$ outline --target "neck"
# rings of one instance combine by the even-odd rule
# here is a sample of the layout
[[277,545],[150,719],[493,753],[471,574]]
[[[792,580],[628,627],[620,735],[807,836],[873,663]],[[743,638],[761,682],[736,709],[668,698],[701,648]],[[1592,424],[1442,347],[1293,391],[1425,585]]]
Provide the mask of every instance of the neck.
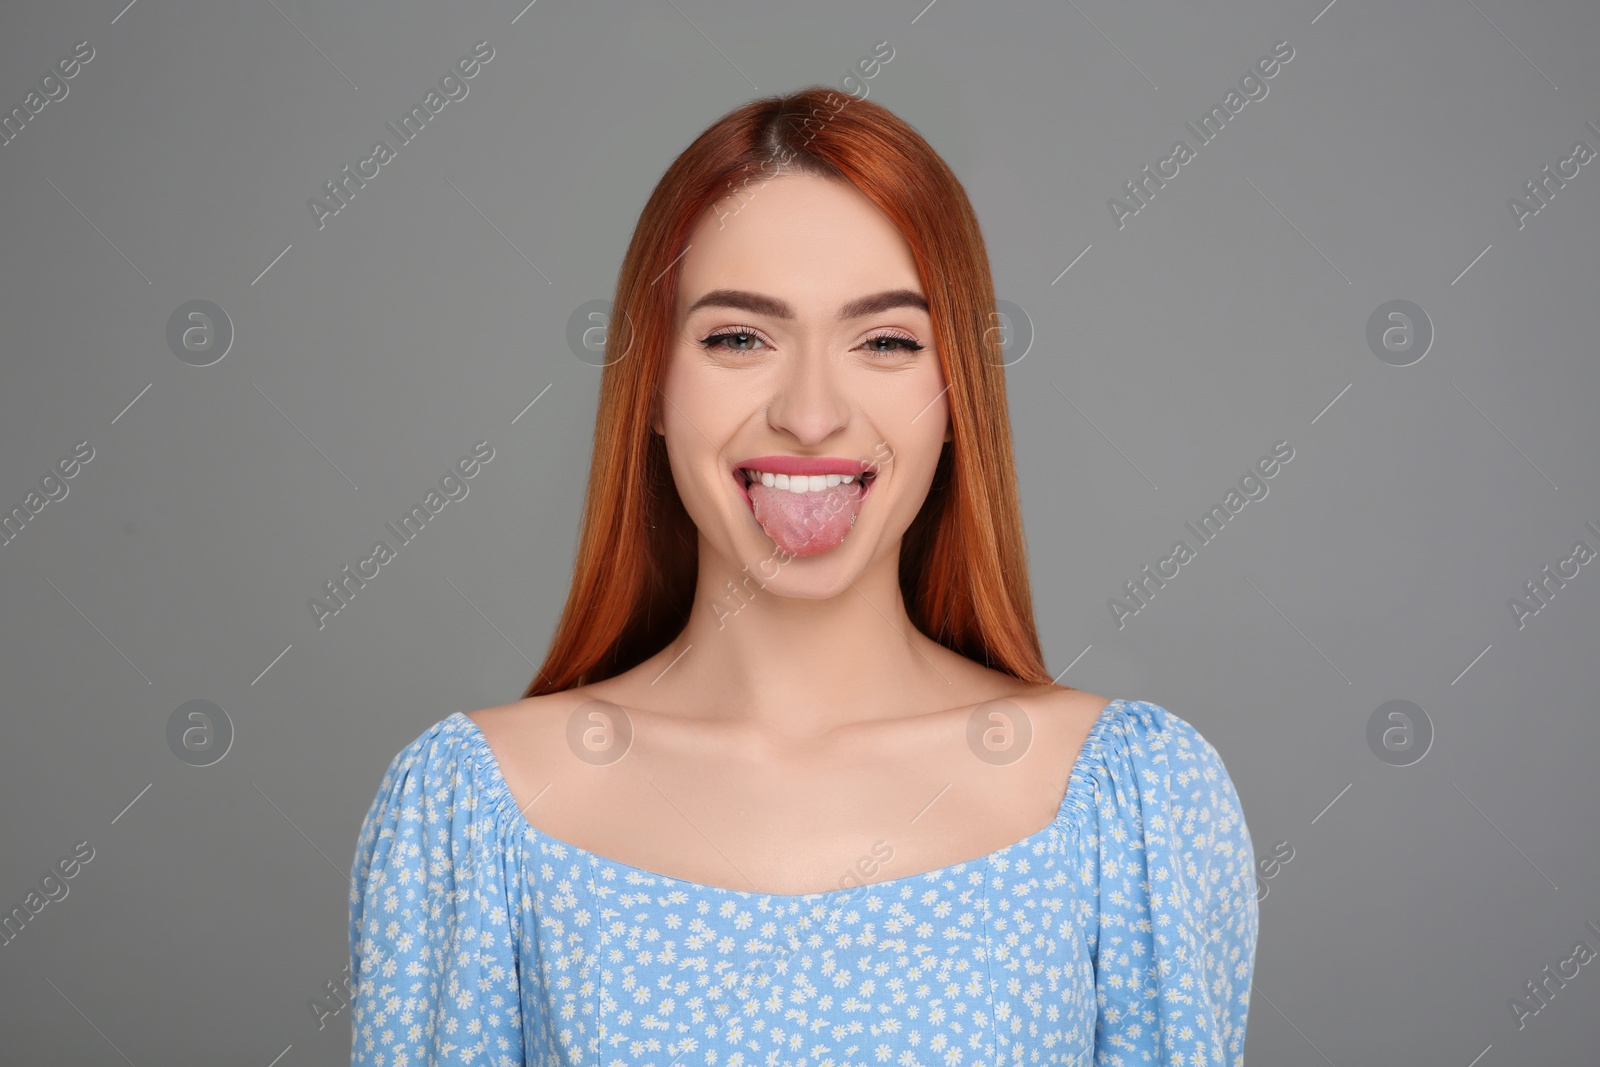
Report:
[[[932,694],[935,708],[955,703],[953,678],[937,666],[938,654],[946,651],[916,629],[907,612],[898,581],[899,543],[884,547],[861,573],[845,579],[833,554],[784,560],[779,554],[749,565],[719,556],[702,540],[693,609],[684,631],[653,660],[659,665],[651,684],[661,692],[663,705],[694,708],[696,717],[736,720],[789,736],[817,736],[844,724],[928,709],[927,699],[917,702],[918,694]],[[952,699],[939,704],[937,693],[949,690]]]

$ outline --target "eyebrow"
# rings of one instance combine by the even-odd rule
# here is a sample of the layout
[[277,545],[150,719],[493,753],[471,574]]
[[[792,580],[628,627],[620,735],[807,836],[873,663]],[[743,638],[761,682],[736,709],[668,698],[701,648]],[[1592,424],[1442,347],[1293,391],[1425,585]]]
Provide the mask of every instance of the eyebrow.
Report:
[[[781,299],[748,291],[728,289],[715,289],[703,295],[686,310],[686,315],[707,307],[731,308],[782,319],[794,319],[796,315],[791,305]],[[911,289],[896,289],[865,296],[846,303],[840,309],[838,317],[841,321],[872,315],[896,308],[909,307],[926,312],[930,309],[926,298]]]

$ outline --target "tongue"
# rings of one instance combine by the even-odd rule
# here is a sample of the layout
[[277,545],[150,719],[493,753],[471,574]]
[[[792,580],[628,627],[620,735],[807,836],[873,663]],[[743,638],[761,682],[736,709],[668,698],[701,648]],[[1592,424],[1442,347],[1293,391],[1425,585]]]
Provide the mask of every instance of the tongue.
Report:
[[863,490],[859,479],[850,483],[843,483],[820,492],[797,493],[753,483],[748,488],[754,514],[758,522],[781,551],[794,556],[810,556],[831,550],[839,545],[853,526],[860,509]]

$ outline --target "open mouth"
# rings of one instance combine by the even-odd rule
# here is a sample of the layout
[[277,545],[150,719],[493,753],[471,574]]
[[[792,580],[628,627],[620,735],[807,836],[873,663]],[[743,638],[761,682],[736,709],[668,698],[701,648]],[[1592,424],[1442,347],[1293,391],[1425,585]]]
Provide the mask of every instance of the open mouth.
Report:
[[839,546],[855,526],[861,510],[876,481],[877,469],[870,468],[849,474],[787,475],[764,473],[754,468],[738,467],[730,471],[753,518],[779,549],[795,557],[816,555]]
[[[734,468],[732,474],[735,482],[747,507],[753,511],[753,503],[750,496],[750,489],[760,472],[747,468]],[[860,500],[864,501],[874,485],[877,477],[877,471],[869,469],[854,477],[854,481],[860,485]],[[796,497],[821,496],[817,490],[813,490],[808,487],[805,494],[796,493]],[[845,484],[843,475],[826,476],[836,484]],[[832,486],[825,486],[823,491]]]
[[[866,496],[877,477],[877,471],[869,469],[855,476],[843,475],[832,475],[822,476],[827,484],[819,487],[810,477],[804,478],[809,483],[805,492],[816,493],[841,484],[848,484],[852,481],[859,482],[862,488],[862,497]],[[733,474],[737,484],[747,492],[760,473],[752,468],[735,468]],[[774,487],[795,493],[793,486],[801,478],[779,475],[774,478]]]

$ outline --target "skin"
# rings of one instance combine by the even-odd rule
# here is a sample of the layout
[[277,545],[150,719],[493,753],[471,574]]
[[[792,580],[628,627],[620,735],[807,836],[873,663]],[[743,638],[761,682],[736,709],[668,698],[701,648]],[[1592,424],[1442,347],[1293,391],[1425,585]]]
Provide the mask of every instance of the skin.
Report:
[[[988,854],[1040,830],[1055,816],[1081,743],[1107,699],[1075,690],[1029,685],[949,651],[917,630],[907,614],[896,575],[902,536],[925,500],[941,450],[952,435],[928,313],[901,306],[841,321],[840,307],[864,296],[903,289],[924,295],[909,246],[881,212],[852,187],[807,175],[784,175],[743,190],[739,201],[717,205],[696,228],[683,258],[675,338],[653,423],[665,442],[677,491],[700,534],[694,607],[685,630],[657,655],[622,675],[592,685],[472,712],[525,819],[548,835],[649,872],[746,891],[797,894],[910,876]],[[729,474],[733,462],[767,454],[879,460],[879,474],[854,528],[834,550],[784,561],[754,518]],[[793,318],[739,308],[687,309],[705,294],[723,289],[753,292],[787,302]],[[1012,731],[1005,761],[978,758],[968,740],[969,720],[982,705],[986,726]],[[613,749],[581,759],[568,742],[568,721],[576,711]],[[701,342],[718,333],[736,335],[709,349]],[[882,337],[910,338],[921,352]]]

